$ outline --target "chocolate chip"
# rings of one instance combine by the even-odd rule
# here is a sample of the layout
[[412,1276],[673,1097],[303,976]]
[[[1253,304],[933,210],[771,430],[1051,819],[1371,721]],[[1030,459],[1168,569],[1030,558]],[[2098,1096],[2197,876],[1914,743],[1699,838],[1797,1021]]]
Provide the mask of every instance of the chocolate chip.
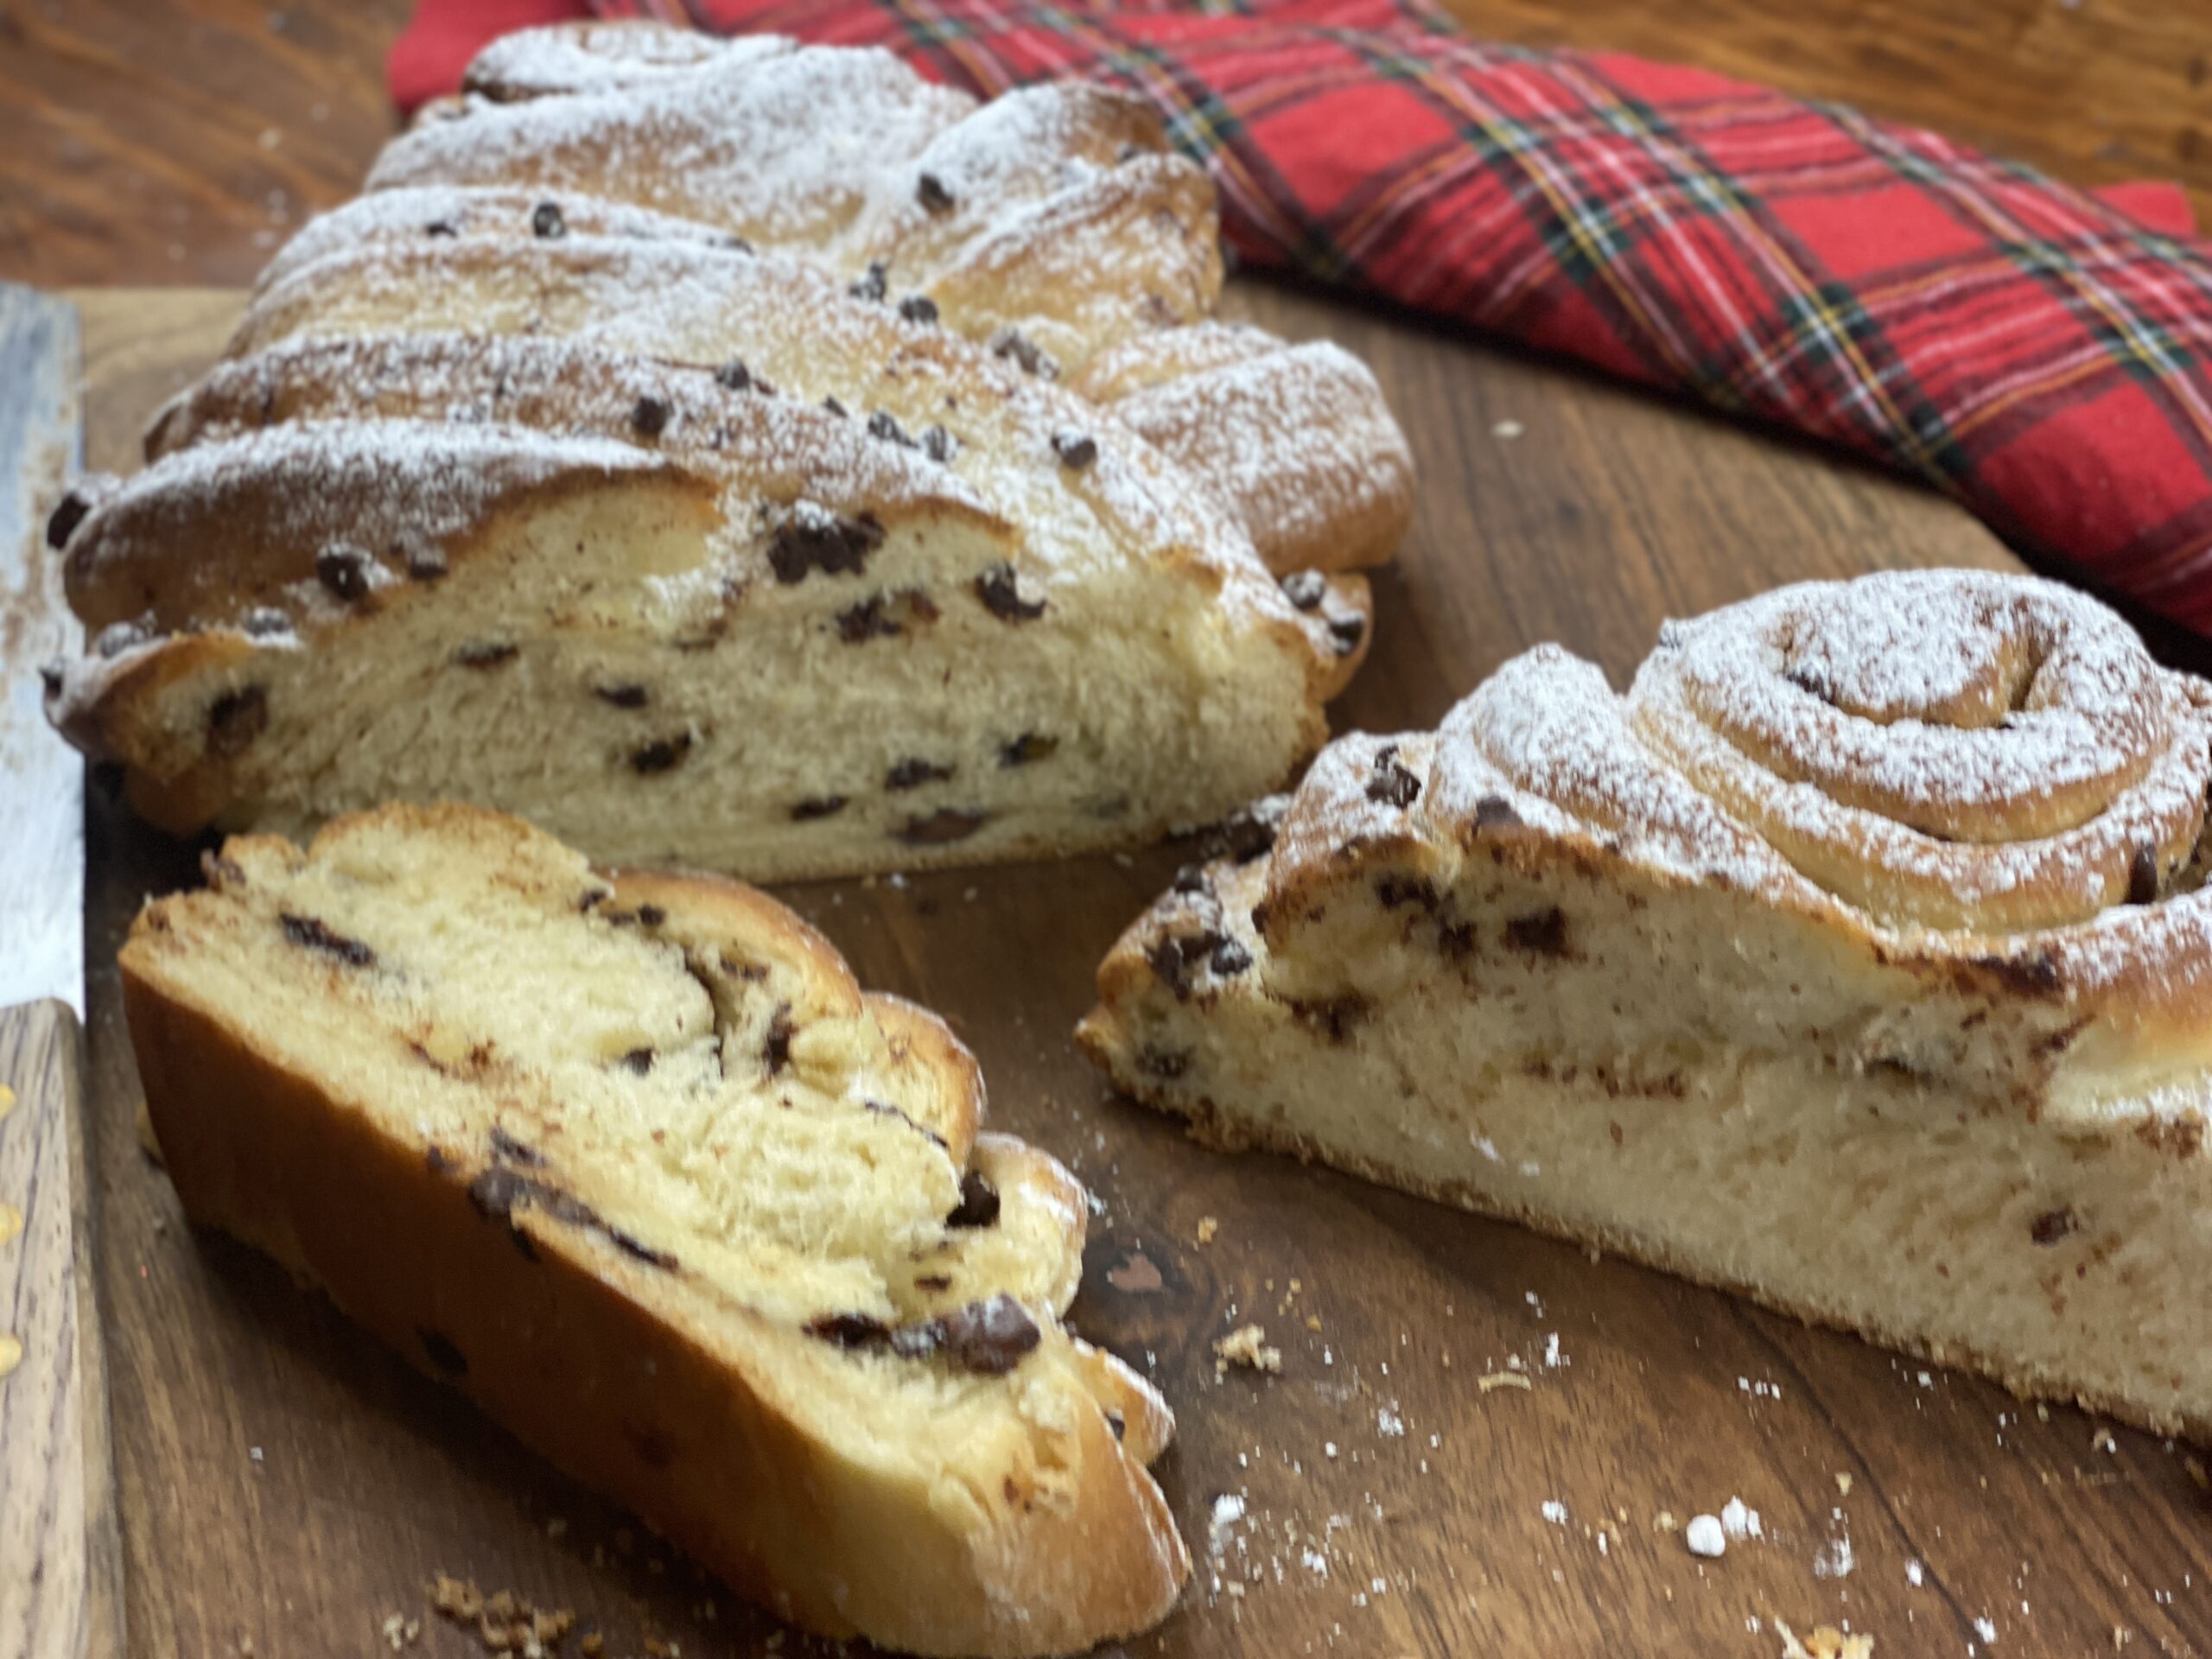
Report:
[[996,1188],[980,1173],[972,1169],[963,1173],[959,1205],[948,1215],[945,1225],[954,1229],[976,1229],[995,1224],[1001,1211],[1001,1198]]
[[934,423],[924,429],[920,436],[920,448],[928,458],[941,464],[950,464],[957,455],[960,447],[959,440],[943,425]]
[[753,378],[747,365],[741,359],[733,359],[716,370],[715,377],[718,385],[726,390],[733,391],[745,391],[753,387]]
[[531,227],[534,234],[540,238],[552,239],[564,237],[567,230],[564,215],[559,205],[556,201],[547,200],[537,203],[531,214]]
[[833,395],[824,397],[822,402],[822,407],[833,415],[842,418],[849,417],[849,412],[846,406]]
[[1124,1414],[1118,1408],[1107,1408],[1103,1414],[1116,1442],[1123,1441],[1126,1434],[1126,1422]]
[[938,1321],[943,1327],[941,1344],[945,1356],[957,1369],[981,1375],[997,1376],[1010,1372],[1040,1344],[1041,1334],[1033,1319],[1013,1296],[1001,1293],[986,1301],[969,1304]]
[[632,771],[640,775],[654,775],[670,771],[683,762],[692,747],[692,738],[686,732],[671,738],[656,740],[632,751],[627,757],[627,762]]
[[780,1002],[774,1010],[763,1039],[763,1058],[771,1075],[779,1074],[789,1064],[791,1042],[795,1030],[789,1002]]
[[1367,619],[1357,612],[1329,619],[1327,627],[1338,656],[1350,656],[1357,651],[1365,636]]
[[624,682],[600,685],[593,688],[594,695],[601,701],[619,709],[633,710],[646,708],[650,700],[649,690],[641,683]]
[[435,1368],[448,1375],[458,1376],[466,1375],[467,1369],[466,1357],[452,1340],[439,1331],[427,1327],[418,1327],[417,1334],[426,1356]]
[[392,544],[392,552],[401,559],[409,576],[416,581],[434,582],[442,579],[448,573],[448,562],[443,550],[414,530],[400,531]]
[[289,617],[284,612],[271,607],[257,607],[249,610],[242,620],[243,631],[251,638],[265,638],[290,632],[292,625]]
[[57,657],[41,664],[39,671],[44,697],[50,702],[60,696],[67,683],[68,664],[65,659]]
[[902,321],[920,325],[932,325],[938,321],[939,312],[935,302],[923,295],[912,295],[903,300],[897,309]]
[[727,232],[716,238],[714,245],[721,250],[749,255],[755,251],[753,245],[742,236],[731,232]]
[[373,560],[367,550],[353,543],[338,543],[324,547],[316,556],[315,569],[317,578],[331,594],[345,602],[356,602],[368,594],[371,587],[370,572]]
[[638,923],[647,928],[657,928],[664,924],[667,918],[665,908],[648,903],[639,906],[635,913]]
[[892,1329],[885,1321],[865,1313],[841,1313],[819,1315],[805,1325],[808,1334],[842,1348],[864,1349],[888,1344]]
[[871,437],[911,448],[917,447],[916,441],[906,433],[894,416],[886,410],[879,410],[871,414],[867,423],[867,431]]
[[454,664],[469,670],[486,671],[510,662],[518,656],[518,647],[512,643],[488,641],[470,641],[463,644],[454,652],[451,660]]
[[241,753],[266,729],[269,718],[266,690],[258,686],[247,686],[219,696],[212,706],[208,714],[206,747],[210,756],[227,760]]
[[1010,563],[1001,562],[988,568],[975,579],[974,588],[980,601],[993,614],[1007,621],[1032,620],[1042,615],[1046,607],[1044,601],[1029,601],[1021,597],[1015,569]]
[[766,556],[778,582],[791,585],[803,580],[817,569],[826,574],[859,574],[864,572],[867,557],[883,543],[885,531],[872,514],[852,518],[818,513],[796,515],[778,527],[771,539]]
[[1478,798],[1473,813],[1473,823],[1478,830],[1520,826],[1523,822],[1510,803],[1499,796],[1486,795]]
[[639,1047],[628,1052],[621,1057],[620,1065],[639,1076],[650,1074],[655,1058],[654,1051],[649,1047]]
[[495,1123],[488,1132],[488,1141],[495,1158],[531,1167],[542,1166],[545,1161],[536,1147],[513,1135],[501,1125]]
[[1241,944],[1216,930],[1208,928],[1192,935],[1172,935],[1157,941],[1147,952],[1147,962],[1156,977],[1179,1000],[1186,999],[1192,992],[1193,969],[1203,962],[1218,976],[1228,976],[1244,972],[1253,964],[1249,953]]
[[920,758],[910,757],[899,761],[891,767],[886,777],[886,787],[893,791],[908,790],[932,782],[950,779],[955,773],[952,766],[939,766]]
[[1204,868],[1197,863],[1181,865],[1170,885],[1173,892],[1187,895],[1201,894],[1211,892],[1211,885]]
[[672,1254],[649,1246],[629,1233],[602,1223],[600,1229],[610,1242],[626,1254],[646,1264],[663,1270],[676,1271],[681,1264]]
[[350,967],[363,968],[374,967],[377,958],[373,950],[363,942],[340,935],[318,918],[286,912],[280,914],[280,925],[288,941],[294,945],[332,956]]
[[2044,1212],[2033,1219],[2030,1230],[2031,1241],[2038,1246],[2048,1247],[2054,1245],[2078,1230],[2079,1224],[2071,1208],[2063,1207]]
[[850,645],[862,643],[873,638],[897,636],[902,630],[887,613],[884,595],[877,594],[837,614],[836,623],[841,640]]
[[1049,380],[1057,377],[1058,366],[1052,358],[1017,329],[1009,327],[999,330],[990,337],[987,346],[994,355],[1012,359],[1024,372]]
[[88,513],[92,504],[86,495],[73,488],[64,493],[48,518],[45,532],[48,547],[60,550]]
[[2129,905],[2147,905],[2157,899],[2159,885],[2159,872],[2157,850],[2152,844],[2137,846],[2131,861],[2126,899]]
[[1414,905],[1433,914],[1440,906],[1440,897],[1433,883],[1426,878],[1414,877],[1398,873],[1386,873],[1376,880],[1374,887],[1378,903],[1385,909],[1395,909]]
[[1000,766],[1003,768],[1011,768],[1032,764],[1049,759],[1058,749],[1058,739],[1040,734],[1027,732],[1004,747],[1000,753]]
[[916,1276],[912,1283],[917,1289],[931,1294],[942,1293],[950,1287],[952,1281],[951,1275],[944,1274],[928,1274]]
[[1069,430],[1054,433],[1050,441],[1052,449],[1064,465],[1076,471],[1087,470],[1098,458],[1096,442],[1089,435]]
[[1368,799],[1402,809],[1409,806],[1418,797],[1421,788],[1420,781],[1397,760],[1398,745],[1389,743],[1378,750],[1375,759],[1373,773],[1364,790]]
[[429,222],[423,226],[423,233],[431,238],[453,238],[458,235],[458,227],[453,221],[446,219],[436,219]]
[[953,196],[936,175],[925,171],[920,174],[918,182],[917,197],[920,206],[931,215],[940,215],[951,210],[956,204]]
[[102,629],[92,643],[92,652],[103,659],[111,659],[131,647],[146,643],[152,636],[148,627],[138,621],[118,621]]
[[1273,849],[1282,810],[1279,804],[1260,803],[1237,810],[1224,821],[1210,842],[1218,851],[1218,855],[1228,856],[1239,864],[1249,863]]
[[639,435],[650,438],[661,435],[672,416],[672,406],[666,398],[652,394],[644,394],[638,398],[630,413],[630,424]]
[[1210,960],[1211,969],[1218,976],[1232,976],[1248,970],[1253,964],[1253,959],[1246,947],[1235,940],[1224,938],[1216,944]]
[[887,292],[887,266],[883,261],[874,261],[869,264],[862,277],[852,284],[849,291],[853,297],[871,302],[882,302]]
[[1302,612],[1311,612],[1320,605],[1327,591],[1326,578],[1319,570],[1306,570],[1281,578],[1280,588],[1293,607]]
[[1562,957],[1567,955],[1567,921],[1561,909],[1554,906],[1510,920],[1504,931],[1507,943],[1516,950],[1540,956]]
[[899,839],[911,845],[939,845],[957,842],[974,836],[987,821],[987,813],[943,809],[928,816],[911,818],[896,832]]
[[794,822],[807,822],[831,817],[842,810],[848,803],[843,796],[827,796],[801,799],[791,807],[790,816]]

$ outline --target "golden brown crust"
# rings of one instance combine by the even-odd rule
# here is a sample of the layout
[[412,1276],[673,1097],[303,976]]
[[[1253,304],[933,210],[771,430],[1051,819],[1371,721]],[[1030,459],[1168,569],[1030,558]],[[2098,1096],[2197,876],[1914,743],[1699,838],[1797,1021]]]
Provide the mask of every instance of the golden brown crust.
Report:
[[[246,1239],[326,1289],[340,1306],[429,1376],[454,1386],[573,1475],[614,1496],[742,1592],[814,1630],[923,1653],[1013,1656],[1071,1652],[1149,1626],[1171,1608],[1189,1565],[1162,1498],[1141,1463],[1166,1440],[1163,1408],[1053,1326],[1007,1384],[1089,1403],[1066,1411],[1047,1465],[1021,1449],[963,1511],[922,1480],[823,1439],[819,1405],[868,1386],[850,1357],[753,1312],[682,1264],[611,1243],[607,1228],[574,1224],[535,1205],[494,1216],[473,1195],[484,1172],[474,1152],[411,1135],[269,1058],[239,1022],[203,992],[168,939],[172,899],[142,914],[121,959],[126,1014],[165,1164],[190,1215]],[[823,993],[834,1003],[851,991],[849,976],[817,934],[760,896],[694,878],[620,878],[617,902],[660,903],[701,931],[738,931],[750,948],[791,952],[832,976]],[[916,1065],[935,1065],[953,1039],[918,1010],[890,1007]],[[261,837],[226,849],[228,857],[300,859],[287,844]],[[416,814],[423,823],[493,822],[488,816],[435,808]],[[980,1143],[1002,1173],[1027,1160],[997,1138]],[[1140,1432],[1118,1441],[1106,1413],[1119,1410]]]

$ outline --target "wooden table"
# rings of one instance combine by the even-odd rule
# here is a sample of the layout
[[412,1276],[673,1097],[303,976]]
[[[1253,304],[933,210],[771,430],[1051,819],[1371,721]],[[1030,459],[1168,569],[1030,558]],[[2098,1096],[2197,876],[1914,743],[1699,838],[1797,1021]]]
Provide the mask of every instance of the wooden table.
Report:
[[[1102,1198],[1075,1322],[1157,1378],[1182,1421],[1161,1478],[1202,1565],[1185,1610],[1132,1656],[1771,1655],[1823,1623],[1874,1635],[1880,1658],[1981,1651],[1986,1619],[2002,1656],[2212,1652],[2212,1564],[2202,1467],[2186,1450],[2099,1424],[1636,1268],[1280,1159],[1202,1152],[1164,1121],[1112,1099],[1068,1041],[1100,953],[1185,855],[1167,847],[1135,856],[794,887],[784,894],[846,950],[862,980],[944,1010],[983,1061],[996,1120],[1066,1157]],[[766,1653],[775,1631],[245,1250],[192,1235],[133,1129],[138,1095],[121,1023],[111,950],[142,895],[195,880],[197,849],[150,835],[95,791],[88,950],[100,1280],[110,1349],[133,1652],[148,1656],[369,1654],[387,1616],[424,1619],[421,1652],[460,1659],[475,1642],[429,1618],[423,1586],[442,1570],[577,1611],[626,1659],[660,1639],[689,1656]],[[1376,651],[1338,713],[1338,728],[1429,724],[1490,665],[1534,640],[1559,639],[1621,677],[1647,650],[1657,624],[1792,578],[1925,563],[2007,567],[2010,557],[1965,516],[1907,486],[1560,370],[1343,306],[1239,283],[1230,307],[1293,334],[1329,334],[1374,363],[1414,439],[1424,485],[1418,524],[1401,562],[1382,575]],[[229,294],[85,295],[94,464],[127,467],[144,411],[213,352],[236,304]],[[1759,1515],[1761,1532],[1701,1562],[1669,1526],[1738,1499]],[[1280,1377],[1215,1376],[1211,1343],[1248,1320],[1285,1351]]]

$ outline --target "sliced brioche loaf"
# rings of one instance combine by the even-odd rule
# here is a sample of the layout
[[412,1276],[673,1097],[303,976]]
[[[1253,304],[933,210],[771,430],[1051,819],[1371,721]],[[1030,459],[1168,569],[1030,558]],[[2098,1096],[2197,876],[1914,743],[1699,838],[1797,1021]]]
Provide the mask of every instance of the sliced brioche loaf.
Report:
[[208,861],[209,887],[149,905],[120,958],[130,1030],[164,1161],[190,1215],[250,1242],[323,1287],[346,1313],[571,1472],[616,1497],[735,1586],[812,1630],[929,1654],[1024,1655],[1068,1652],[1151,1625],[1172,1605],[1189,1562],[1145,1464],[1165,1446],[1172,1420],[1147,1385],[1057,1325],[1079,1277],[1085,1196],[1060,1165],[1014,1139],[979,1132],[984,1091],[973,1060],[937,1019],[908,1003],[861,992],[830,944],[761,893],[696,877],[599,874],[556,842],[506,817],[453,806],[391,809],[331,823],[306,853],[275,837],[235,838]]

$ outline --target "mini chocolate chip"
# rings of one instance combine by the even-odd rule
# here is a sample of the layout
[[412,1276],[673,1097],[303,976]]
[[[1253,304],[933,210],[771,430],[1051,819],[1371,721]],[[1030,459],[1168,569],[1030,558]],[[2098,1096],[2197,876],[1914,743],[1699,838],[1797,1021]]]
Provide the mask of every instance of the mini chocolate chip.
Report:
[[841,417],[849,417],[849,412],[846,406],[833,395],[824,397],[822,402],[822,407],[833,415]]
[[280,925],[288,941],[296,946],[332,956],[348,966],[359,968],[374,967],[377,958],[374,950],[365,943],[337,933],[318,918],[286,912],[280,915]]
[[1312,612],[1320,605],[1327,589],[1326,578],[1319,570],[1304,570],[1282,578],[1280,584],[1282,592],[1294,607],[1302,612]]
[[853,297],[872,302],[881,302],[887,293],[887,264],[880,260],[869,263],[862,277],[852,284],[849,291]]
[[1567,925],[1564,913],[1557,906],[1510,920],[1504,931],[1508,944],[1516,949],[1536,955],[1558,957],[1568,955],[1567,940]]
[[2030,1230],[2031,1241],[2037,1245],[2045,1247],[2052,1246],[2078,1230],[2079,1224],[2069,1206],[2048,1211],[2034,1218]]
[[935,1322],[942,1325],[941,1348],[948,1360],[958,1369],[980,1375],[998,1376],[1012,1371],[1040,1343],[1041,1334],[1033,1319],[1013,1296],[1001,1292],[987,1301],[971,1303]]
[[773,531],[767,550],[768,562],[779,582],[798,583],[817,569],[825,574],[861,574],[868,556],[882,544],[885,531],[872,514],[852,518],[817,513],[789,518]]
[[468,1367],[466,1357],[452,1339],[435,1329],[426,1326],[418,1328],[417,1333],[426,1356],[435,1368],[446,1374],[457,1376],[466,1375]]
[[1440,897],[1433,881],[1428,879],[1393,872],[1382,874],[1374,884],[1377,901],[1384,909],[1395,909],[1414,905],[1433,913],[1440,907]]
[[459,1160],[441,1146],[432,1142],[425,1150],[425,1166],[432,1175],[445,1175],[459,1166]]
[[219,696],[211,707],[208,714],[206,746],[209,754],[219,759],[233,758],[245,751],[266,728],[269,718],[266,690],[260,686],[247,686]]
[[960,842],[975,835],[987,821],[988,814],[944,808],[925,817],[912,817],[896,832],[899,839],[911,845],[941,845]]
[[722,365],[715,373],[717,385],[730,391],[745,391],[753,387],[753,378],[747,366],[741,359],[733,359]]
[[1124,1414],[1119,1408],[1107,1408],[1103,1414],[1111,1433],[1118,1443],[1125,1440],[1126,1422]]
[[955,207],[955,199],[937,175],[925,171],[918,176],[917,195],[919,205],[931,215],[939,215],[950,211]]
[[138,621],[118,621],[103,628],[92,643],[93,653],[104,659],[111,659],[131,647],[145,643],[152,637],[148,626]]
[[1264,803],[1239,810],[1224,821],[1212,840],[1222,854],[1240,864],[1248,863],[1273,849],[1281,810]]
[[448,572],[448,562],[443,550],[416,531],[407,530],[400,532],[394,539],[391,550],[401,558],[409,576],[415,581],[434,582],[443,578]]
[[860,1313],[841,1313],[819,1315],[805,1325],[808,1334],[842,1348],[868,1348],[888,1343],[892,1328],[881,1319]]
[[859,644],[876,637],[895,637],[902,632],[899,625],[887,614],[885,596],[878,594],[837,614],[836,623],[841,640],[849,644]]
[[257,607],[249,610],[242,620],[243,631],[251,637],[264,638],[287,633],[291,631],[291,621],[284,612],[271,607]]
[[649,690],[641,683],[624,682],[600,685],[594,688],[594,695],[601,701],[617,708],[633,710],[646,707],[650,700]]
[[1090,467],[1098,457],[1096,442],[1088,435],[1067,430],[1054,433],[1051,440],[1052,448],[1062,463],[1071,469],[1080,471]]
[[58,697],[62,694],[67,677],[67,664],[64,658],[55,658],[42,664],[39,670],[44,696],[50,701]]
[[657,437],[664,432],[672,415],[672,406],[666,398],[651,393],[639,396],[630,413],[630,423],[635,431],[645,437]]
[[[1248,952],[1224,934],[1209,927],[1193,935],[1172,935],[1156,941],[1147,952],[1147,960],[1155,976],[1180,1001],[1191,995],[1192,969],[1202,961],[1222,973],[1240,972],[1251,964]],[[1224,962],[1233,964],[1226,969],[1217,966]]]
[[537,203],[531,214],[531,227],[534,234],[540,238],[557,238],[565,235],[567,230],[563,212],[556,201],[547,200]]
[[338,543],[324,547],[316,556],[315,569],[318,580],[333,595],[349,603],[358,601],[369,594],[372,556],[365,549],[352,543]]
[[956,458],[960,448],[959,440],[943,425],[934,423],[924,429],[920,436],[920,447],[928,458],[941,464],[949,464]]
[[654,1249],[626,1232],[602,1223],[600,1229],[612,1243],[625,1253],[646,1264],[664,1270],[675,1271],[681,1264],[672,1254]]
[[1366,619],[1360,613],[1354,613],[1342,616],[1330,618],[1327,626],[1338,656],[1349,656],[1357,650],[1365,636]]
[[653,1065],[655,1056],[654,1051],[649,1047],[639,1047],[628,1052],[621,1057],[620,1065],[634,1073],[641,1076],[649,1074]]
[[998,1219],[1001,1207],[1001,1195],[992,1183],[976,1170],[969,1169],[963,1174],[960,1203],[946,1217],[946,1226],[956,1229],[974,1229],[993,1225]]
[[915,440],[909,436],[894,416],[887,410],[879,410],[871,414],[867,423],[867,431],[871,437],[911,448],[917,447]]
[[424,234],[432,238],[452,238],[458,235],[458,227],[452,220],[438,219],[426,224],[423,228]]
[[1056,738],[1036,733],[1026,733],[1001,749],[1000,766],[1003,768],[1011,768],[1035,763],[1049,759],[1057,750],[1058,741]]
[[518,647],[512,643],[492,641],[470,641],[463,644],[454,652],[451,660],[454,664],[469,670],[486,671],[512,661],[518,656]]
[[911,757],[898,761],[891,767],[886,777],[886,787],[893,791],[908,790],[932,782],[950,779],[955,773],[952,766],[938,766],[921,758]]
[[1253,959],[1249,952],[1239,942],[1224,937],[1215,945],[1211,957],[1210,964],[1214,973],[1220,976],[1232,976],[1248,970],[1253,965]]
[[763,1058],[771,1075],[780,1073],[789,1065],[791,1043],[795,1029],[791,1018],[791,1004],[780,1001],[773,1012],[763,1040]]
[[801,799],[791,807],[790,816],[794,822],[807,822],[831,817],[842,810],[848,803],[843,796],[827,796]]
[[951,1275],[944,1274],[918,1274],[912,1281],[916,1288],[930,1294],[942,1293],[950,1287],[952,1281]]
[[685,732],[671,738],[656,740],[632,751],[627,757],[627,763],[634,772],[641,775],[652,775],[672,770],[687,757],[692,745],[690,734]]
[[1008,621],[1033,620],[1042,615],[1046,607],[1044,601],[1029,601],[1021,597],[1015,569],[1010,563],[1001,562],[988,568],[975,579],[974,588],[980,601],[994,615]]
[[2158,894],[2159,874],[2157,849],[2148,843],[2137,846],[2131,861],[2126,900],[2129,905],[2146,905],[2155,900]]
[[734,232],[726,232],[716,238],[714,245],[723,251],[731,251],[749,255],[755,251],[753,245],[745,238]]
[[1523,822],[1509,801],[1501,797],[1486,795],[1478,798],[1473,813],[1473,823],[1478,830],[1520,826]]
[[1364,790],[1368,799],[1402,809],[1408,806],[1420,796],[1421,782],[1396,760],[1400,749],[1396,744],[1387,744],[1376,752],[1372,775]]
[[996,356],[1010,359],[1024,372],[1033,376],[1050,379],[1057,377],[1058,366],[1052,358],[1017,329],[1007,327],[995,333],[988,342],[988,349]]
[[646,928],[657,928],[664,924],[667,918],[665,908],[648,903],[639,906],[635,913],[638,922]]
[[48,547],[60,550],[91,510],[91,502],[87,497],[74,488],[64,493],[48,518],[45,532]]
[[1212,887],[1203,866],[1192,863],[1181,866],[1178,870],[1171,885],[1173,892],[1187,895],[1194,895],[1210,893]]
[[488,1140],[496,1158],[530,1166],[543,1166],[544,1160],[543,1155],[534,1147],[513,1135],[501,1125],[494,1123],[488,1132]]
[[935,324],[938,319],[938,308],[934,301],[923,295],[912,295],[902,300],[898,308],[899,315],[903,321],[921,325]]

